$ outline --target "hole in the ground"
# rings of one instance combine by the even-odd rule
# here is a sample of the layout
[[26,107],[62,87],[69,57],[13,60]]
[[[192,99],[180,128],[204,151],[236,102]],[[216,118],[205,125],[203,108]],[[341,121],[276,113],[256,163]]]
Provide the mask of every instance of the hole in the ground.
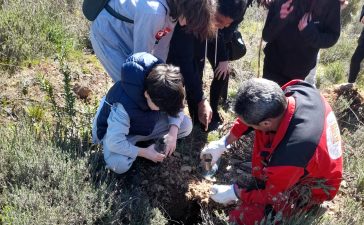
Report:
[[170,208],[166,209],[168,214],[169,214],[170,220],[169,225],[179,225],[183,224],[188,225],[192,225],[197,224],[202,222],[201,215],[201,208],[200,204],[196,201],[190,201],[186,199],[181,199],[178,201],[174,201],[175,204],[170,206]]

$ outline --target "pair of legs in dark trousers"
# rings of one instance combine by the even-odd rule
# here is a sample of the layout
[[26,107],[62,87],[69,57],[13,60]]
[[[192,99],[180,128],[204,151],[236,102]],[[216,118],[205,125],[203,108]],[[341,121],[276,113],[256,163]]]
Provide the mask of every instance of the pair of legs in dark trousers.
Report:
[[[226,76],[224,80],[222,75],[219,80],[218,77],[217,79],[215,72],[214,73],[214,75],[210,88],[210,103],[213,113],[212,122],[218,122],[222,121],[218,113],[218,107],[219,101],[221,97],[225,100],[227,99],[227,93],[229,77],[229,72]],[[216,60],[216,65],[215,62],[215,43],[209,43],[208,46],[207,55],[207,59],[209,62],[214,72],[220,62]],[[200,61],[200,72],[201,76],[203,74],[204,66],[204,55],[203,57]],[[204,52],[205,47],[204,45],[203,52]]]
[[349,83],[353,83],[356,81],[358,74],[360,70],[360,66],[361,62],[364,58],[364,28],[363,31],[362,31],[358,41],[358,45],[351,59],[349,76],[348,81]]

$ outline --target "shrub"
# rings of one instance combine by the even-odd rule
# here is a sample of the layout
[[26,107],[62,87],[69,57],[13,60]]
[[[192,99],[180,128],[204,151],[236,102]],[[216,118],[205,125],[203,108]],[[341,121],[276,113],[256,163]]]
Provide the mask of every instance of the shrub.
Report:
[[87,161],[83,159],[79,160],[75,160],[55,147],[51,142],[52,138],[47,138],[40,140],[34,137],[32,129],[27,123],[22,123],[9,128],[4,127],[0,128],[0,133],[2,137],[0,141],[0,153],[1,157],[0,164],[1,169],[0,184],[2,188],[0,208],[1,208],[1,219],[4,224],[12,223],[13,224],[91,224],[98,218],[103,216],[106,212],[108,208],[106,202],[103,188],[96,189],[89,180]]
[[1,45],[0,52],[0,63],[2,63],[2,68],[8,69],[14,71],[21,63],[26,61],[30,62],[36,59],[49,56],[60,50],[62,46],[66,46],[69,51],[73,49],[81,49],[86,41],[87,29],[87,24],[86,20],[82,18],[82,14],[78,13],[75,9],[80,7],[80,2],[70,0],[66,2],[58,0],[49,1],[43,0],[35,1],[27,0],[23,1],[19,0],[4,0],[0,9],[0,41]]
[[341,61],[337,61],[328,65],[324,68],[323,74],[318,74],[317,81],[317,86],[321,88],[325,87],[342,82],[346,78],[347,74],[347,70],[344,63]]
[[341,18],[341,22],[343,26],[344,27],[350,23],[353,19],[356,14],[356,12],[359,12],[360,14],[360,7],[362,6],[360,0],[349,0],[349,3],[347,7],[343,10],[342,9]]
[[343,33],[340,38],[338,42],[332,47],[328,49],[324,49],[320,51],[320,63],[327,65],[334,62],[339,60],[345,62],[349,62],[352,55],[356,46],[356,40],[350,38]]

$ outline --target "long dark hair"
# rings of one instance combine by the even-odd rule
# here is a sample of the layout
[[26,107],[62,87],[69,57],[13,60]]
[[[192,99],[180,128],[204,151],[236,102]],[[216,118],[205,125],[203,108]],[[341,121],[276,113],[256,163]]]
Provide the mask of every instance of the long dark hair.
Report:
[[203,40],[203,39],[207,38],[212,37],[215,31],[214,20],[216,9],[216,4],[215,0],[166,0],[170,10],[170,16],[176,21],[181,17],[185,17],[187,24],[184,29],[188,32],[192,33],[195,36]]

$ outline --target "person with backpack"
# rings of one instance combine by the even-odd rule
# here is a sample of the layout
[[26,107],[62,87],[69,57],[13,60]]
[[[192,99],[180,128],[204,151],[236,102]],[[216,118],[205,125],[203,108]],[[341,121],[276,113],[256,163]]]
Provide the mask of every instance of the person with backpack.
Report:
[[[349,83],[355,83],[356,80],[359,72],[360,70],[360,65],[362,61],[364,58],[364,29],[363,29],[360,36],[358,40],[358,44],[351,59],[349,75],[348,80]],[[362,10],[360,16],[360,21],[363,25],[364,23],[364,7],[363,5]]]
[[[241,52],[239,57],[243,56],[246,50],[240,34],[237,30],[239,25],[242,21],[247,7],[247,0],[218,0],[218,7],[215,16],[215,25],[219,30],[215,34],[215,38],[204,40],[198,39],[184,30],[183,26],[177,25],[171,41],[171,45],[168,57],[167,62],[180,67],[186,85],[187,99],[188,106],[191,117],[195,123],[200,123],[205,129],[210,131],[216,129],[221,121],[218,111],[218,107],[219,101],[224,89],[227,85],[229,77],[229,61],[235,59],[231,57],[232,53],[232,41],[238,42]],[[210,102],[204,97],[202,80],[205,64],[206,56],[214,71],[214,77],[210,89]]]
[[[137,157],[142,157],[155,162],[161,162],[173,153],[176,147],[176,139],[188,136],[192,130],[192,123],[190,118],[183,113],[185,91],[184,93],[183,79],[178,68],[171,65],[164,64],[163,61],[148,53],[135,53],[128,58],[121,68],[121,79],[112,86],[101,102],[93,122],[92,136],[94,143],[102,143],[103,147],[104,157],[107,168],[119,174],[124,173],[128,171]],[[146,148],[142,148],[135,146],[136,142],[153,140],[162,138],[165,146],[163,149],[159,149],[153,144]]]
[[121,66],[125,61],[127,57],[134,53],[141,52],[148,52],[165,61],[168,55],[169,45],[175,25],[177,21],[184,25],[184,29],[194,35],[204,39],[213,33],[214,28],[211,21],[215,8],[214,0],[139,0],[135,1],[129,0],[109,0],[106,4],[105,8],[100,12],[92,23],[90,33],[90,38],[94,52],[107,72],[115,82],[120,81],[120,74]]
[[293,79],[300,79],[304,80],[311,70],[316,66],[319,49],[332,47],[338,41],[340,34],[340,1],[322,0],[273,0],[268,5],[268,13],[262,35],[263,39],[267,43],[264,49],[265,56],[263,70],[263,77],[274,81],[282,85]]

